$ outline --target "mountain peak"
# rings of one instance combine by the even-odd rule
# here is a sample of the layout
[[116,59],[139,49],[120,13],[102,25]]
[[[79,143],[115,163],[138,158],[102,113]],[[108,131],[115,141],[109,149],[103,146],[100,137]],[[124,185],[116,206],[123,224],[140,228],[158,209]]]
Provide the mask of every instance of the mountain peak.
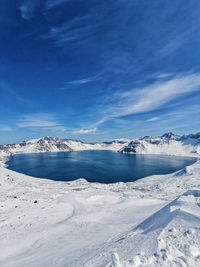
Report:
[[169,132],[164,134],[160,137],[165,138],[173,138],[177,136],[178,135],[173,134],[175,133]]
[[42,138],[40,138],[46,141],[53,141],[57,139],[58,138],[55,138],[50,136],[46,136]]

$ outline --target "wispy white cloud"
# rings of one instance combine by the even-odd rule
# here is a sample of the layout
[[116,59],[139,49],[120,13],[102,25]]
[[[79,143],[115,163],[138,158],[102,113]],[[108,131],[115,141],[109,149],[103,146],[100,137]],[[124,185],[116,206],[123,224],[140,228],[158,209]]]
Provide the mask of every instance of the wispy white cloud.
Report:
[[84,79],[70,81],[66,82],[66,84],[79,85],[90,83],[95,81],[99,79],[98,78],[97,76],[91,76],[93,77],[82,78]]
[[8,83],[2,80],[0,80],[0,90],[5,93],[3,94],[10,96],[8,97],[16,99],[16,101],[21,102],[27,104],[29,104],[33,102],[33,101],[23,96],[16,91],[15,88]]
[[150,75],[151,78],[162,79],[168,79],[173,78],[174,75],[170,73],[161,73],[157,74],[157,76],[153,74],[154,75]]
[[4,125],[0,125],[0,132],[3,131],[8,131],[9,132],[13,130],[12,127]]
[[35,10],[38,6],[40,4],[40,0],[26,0],[19,8],[20,14],[21,12],[21,17],[26,20],[28,20],[34,16]]
[[46,3],[46,9],[50,9],[60,5],[71,1],[72,0],[47,0]]
[[34,114],[28,115],[21,117],[17,125],[20,128],[27,128],[35,130],[49,130],[55,132],[62,132],[66,131],[66,129],[61,123],[57,122],[56,118],[53,116],[49,114],[44,114],[38,113],[40,114]]
[[23,19],[28,20],[34,17],[36,9],[40,5],[42,6],[44,11],[48,11],[50,9],[60,5],[72,1],[70,0],[24,0],[22,4],[22,5],[19,6],[19,10]]
[[150,122],[159,120],[159,117],[153,117],[149,119],[146,121]]
[[174,38],[171,40],[157,52],[159,56],[164,57],[169,55],[176,51],[182,44],[184,39],[185,38],[181,38],[181,35],[180,35],[175,38]]
[[53,39],[55,40],[57,45],[59,46],[63,46],[67,43],[73,42],[79,40],[82,42],[93,36],[102,23],[96,19],[95,19],[90,15],[85,15],[77,17],[73,19],[62,25],[58,27],[52,27],[48,33],[40,37],[43,39]]
[[77,130],[72,132],[72,134],[92,134],[96,132],[97,130],[97,128],[92,128],[94,129],[83,129]]
[[189,74],[184,76],[175,77],[167,81],[160,82],[156,82],[149,86],[139,89],[136,88],[125,92],[118,92],[110,99],[111,103],[104,112],[104,116],[108,119],[113,117],[117,117],[146,112],[152,111],[177,98],[189,93],[196,91],[200,91],[200,73],[193,74]]

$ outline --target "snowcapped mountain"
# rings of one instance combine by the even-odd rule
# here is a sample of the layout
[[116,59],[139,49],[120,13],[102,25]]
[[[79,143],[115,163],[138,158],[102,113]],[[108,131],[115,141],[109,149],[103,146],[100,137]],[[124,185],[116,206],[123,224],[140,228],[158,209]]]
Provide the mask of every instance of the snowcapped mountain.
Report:
[[167,133],[159,137],[154,137],[146,136],[140,139],[134,140],[130,142],[121,149],[118,151],[122,153],[153,154],[164,154],[182,156],[200,156],[200,133],[185,135],[179,136],[181,135],[176,135],[172,133]]
[[162,154],[182,156],[200,156],[200,133],[184,135],[180,136],[172,133],[167,133],[163,135],[158,137],[153,137],[147,136],[137,139],[131,141],[127,139],[117,139],[110,141],[91,143],[86,143],[79,140],[66,139],[62,139],[51,137],[45,137],[38,139],[34,139],[24,142],[17,144],[0,145],[0,156],[8,156],[9,154],[22,153],[31,153],[50,152],[69,151],[92,150],[109,150],[118,151],[122,153],[153,154]]
[[118,139],[106,142],[98,143],[85,143],[81,141],[77,140],[66,139],[62,139],[50,137],[43,137],[45,138],[35,139],[29,140],[29,141],[16,144],[1,145],[0,147],[1,155],[4,151],[4,153],[13,153],[11,154],[20,153],[31,153],[48,152],[52,152],[82,150],[113,150],[117,151],[127,144],[131,140],[128,140]]

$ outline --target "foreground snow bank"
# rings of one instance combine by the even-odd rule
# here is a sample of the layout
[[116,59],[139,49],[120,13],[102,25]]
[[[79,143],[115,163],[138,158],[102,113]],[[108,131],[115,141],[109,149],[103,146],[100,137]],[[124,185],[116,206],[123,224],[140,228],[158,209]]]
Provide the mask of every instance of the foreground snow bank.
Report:
[[35,178],[14,172],[3,167],[0,168],[0,266],[57,266],[152,266],[199,266],[200,228],[200,161],[173,174],[147,177],[132,183],[101,184],[89,183],[83,179],[72,182],[57,182]]
[[[103,266],[128,267],[137,267],[141,266],[145,267],[154,266],[193,266],[191,267],[200,266],[200,209],[200,190],[189,190],[144,221],[132,230],[119,238],[119,237],[111,244],[107,247],[103,253],[99,255],[90,262],[88,266],[100,266],[103,262]],[[107,264],[106,257],[110,258],[111,253],[113,256],[112,262]]]

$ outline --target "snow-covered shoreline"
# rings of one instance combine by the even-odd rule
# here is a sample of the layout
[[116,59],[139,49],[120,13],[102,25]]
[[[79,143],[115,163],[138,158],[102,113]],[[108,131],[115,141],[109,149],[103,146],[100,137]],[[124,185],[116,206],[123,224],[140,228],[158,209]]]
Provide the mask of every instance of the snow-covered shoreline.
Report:
[[9,170],[5,167],[9,154],[1,150],[0,161],[0,265],[6,267],[39,266],[78,266],[97,267],[104,266],[108,267],[179,266],[200,266],[200,160],[182,170],[166,175],[154,175],[129,183],[102,184],[96,183],[90,183],[83,179],[70,182],[57,182],[45,179],[35,178]]

